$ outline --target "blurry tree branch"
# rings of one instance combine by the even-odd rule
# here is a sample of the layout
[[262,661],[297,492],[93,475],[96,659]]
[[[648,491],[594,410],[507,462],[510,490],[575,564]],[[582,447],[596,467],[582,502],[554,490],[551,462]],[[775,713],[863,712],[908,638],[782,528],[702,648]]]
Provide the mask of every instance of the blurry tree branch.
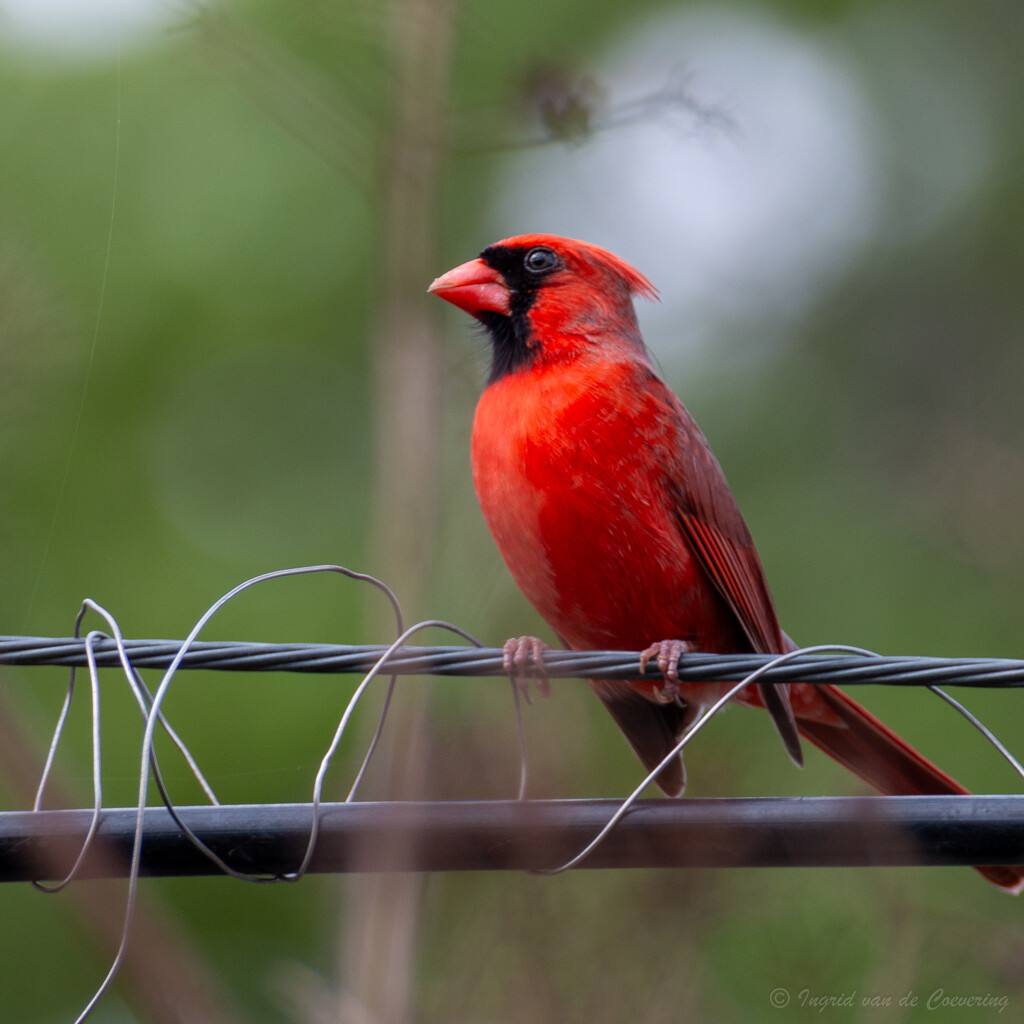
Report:
[[[559,65],[539,65],[524,74],[518,96],[518,111],[491,112],[491,116],[480,119],[479,110],[465,112],[458,122],[458,151],[471,154],[537,148],[558,143],[566,145],[582,144],[603,133],[619,130],[637,124],[659,123],[670,131],[707,137],[737,135],[740,130],[738,123],[726,106],[702,98],[696,93],[689,75],[677,71],[659,87],[634,96],[622,96],[595,75],[577,73]],[[518,135],[494,138],[492,125],[515,123],[515,113],[523,125]],[[481,123],[487,126],[484,132],[476,126]]]
[[[440,433],[442,344],[438,312],[425,300],[425,288],[436,272],[440,179],[447,152],[447,109],[454,8],[453,0],[392,0],[389,11],[389,120],[379,177],[380,297],[374,359],[374,495],[371,543],[372,561],[413,611],[422,606],[437,524]],[[423,878],[411,872],[394,877],[378,875],[350,881],[347,890],[342,972],[347,991],[340,993],[339,1012],[356,1000],[370,1019],[383,1024],[400,1024],[410,1018]],[[416,798],[428,750],[425,697],[412,700],[404,695],[392,714],[378,764],[384,777],[380,784],[390,793]],[[401,849],[377,852],[401,857]]]

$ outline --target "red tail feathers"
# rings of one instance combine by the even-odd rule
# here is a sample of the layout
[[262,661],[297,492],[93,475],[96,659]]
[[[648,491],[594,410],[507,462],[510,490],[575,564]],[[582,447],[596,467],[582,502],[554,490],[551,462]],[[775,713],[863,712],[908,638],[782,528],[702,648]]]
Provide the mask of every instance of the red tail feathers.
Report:
[[[925,795],[968,794],[968,790],[922,756],[897,735],[841,690],[831,686],[818,686],[815,691],[834,715],[803,716],[797,711],[797,722],[801,734],[829,755],[882,793],[894,795]],[[998,866],[980,866],[975,869],[989,881],[1010,893],[1017,894],[1024,888],[1024,867]]]

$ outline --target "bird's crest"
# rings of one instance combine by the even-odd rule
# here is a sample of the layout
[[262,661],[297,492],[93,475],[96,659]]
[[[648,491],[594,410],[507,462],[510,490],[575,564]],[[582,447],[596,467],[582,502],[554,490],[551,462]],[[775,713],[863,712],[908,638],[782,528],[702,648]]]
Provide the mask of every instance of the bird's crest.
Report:
[[658,291],[648,278],[611,251],[585,241],[554,235],[538,233],[512,237],[496,243],[494,247],[529,248],[536,246],[547,246],[569,261],[576,263],[578,272],[584,272],[587,266],[598,268],[619,278],[626,284],[630,293],[652,301],[658,301]]

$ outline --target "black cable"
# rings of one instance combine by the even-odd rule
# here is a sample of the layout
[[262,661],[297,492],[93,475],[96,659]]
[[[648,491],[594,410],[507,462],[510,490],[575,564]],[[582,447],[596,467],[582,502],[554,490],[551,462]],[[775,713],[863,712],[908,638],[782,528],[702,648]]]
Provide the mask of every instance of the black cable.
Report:
[[[1024,861],[1024,796],[921,796],[913,797],[843,797],[640,800],[582,866],[592,868],[659,867],[755,867],[899,865],[994,865]],[[500,870],[556,867],[587,844],[619,806],[613,800],[560,800],[322,804],[318,845],[309,869],[314,872]],[[182,820],[236,870],[280,875],[294,870],[303,855],[313,812],[309,804],[179,807]],[[59,876],[73,858],[88,827],[89,811],[0,812],[0,882]],[[215,875],[219,869],[191,845],[163,807],[145,811],[141,869],[143,876]],[[96,846],[79,877],[124,877],[135,827],[135,808],[104,810]]]

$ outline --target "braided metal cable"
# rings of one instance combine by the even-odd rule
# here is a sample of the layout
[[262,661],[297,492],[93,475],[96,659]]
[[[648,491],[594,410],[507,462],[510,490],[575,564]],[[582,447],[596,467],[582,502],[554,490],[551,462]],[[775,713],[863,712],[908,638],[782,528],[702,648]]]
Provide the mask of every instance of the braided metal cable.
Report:
[[[806,656],[769,669],[764,679],[774,683],[806,682],[843,684],[930,685],[1003,688],[1024,686],[1024,660],[979,658]],[[383,645],[350,645],[299,643],[262,643],[194,641],[179,667],[231,671],[278,671],[343,674],[368,672],[388,648]],[[403,647],[388,660],[388,671],[397,674],[485,677],[505,675],[501,649],[457,646],[415,647]],[[542,662],[549,678],[633,679],[659,676],[655,664],[640,674],[638,652],[595,651],[579,652],[548,650]],[[78,666],[87,665],[84,639],[0,635],[0,664]],[[778,655],[687,654],[680,660],[680,681],[721,681],[742,679]],[[136,668],[167,668],[182,646],[179,640],[124,640],[128,655]],[[93,644],[99,666],[114,667],[119,663],[114,640],[98,640]]]

